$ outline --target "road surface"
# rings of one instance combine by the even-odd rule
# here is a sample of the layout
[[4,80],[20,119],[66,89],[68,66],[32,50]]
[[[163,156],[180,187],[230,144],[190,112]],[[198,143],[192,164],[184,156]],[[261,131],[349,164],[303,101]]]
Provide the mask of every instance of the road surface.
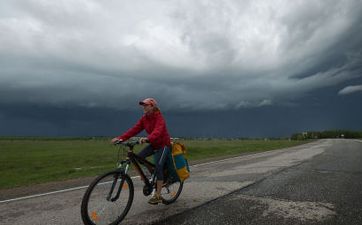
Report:
[[308,160],[280,170],[245,188],[239,190],[202,206],[154,224],[191,224],[195,225],[202,224],[208,225],[231,224],[286,225],[306,224],[335,225],[362,225],[362,141],[354,140],[329,140],[330,145],[322,153]]
[[[152,206],[147,203],[147,198],[142,195],[142,183],[135,178],[135,198],[131,209],[122,224],[362,224],[362,141],[358,140],[329,139],[318,141],[295,147],[248,155],[207,163],[195,165],[191,167],[192,174],[185,184],[183,192],[177,202],[171,205],[162,205]],[[86,189],[80,188],[75,190],[19,200],[0,201],[0,225],[7,225],[30,224],[35,225],[47,224],[58,225],[81,225],[80,210],[80,201]]]

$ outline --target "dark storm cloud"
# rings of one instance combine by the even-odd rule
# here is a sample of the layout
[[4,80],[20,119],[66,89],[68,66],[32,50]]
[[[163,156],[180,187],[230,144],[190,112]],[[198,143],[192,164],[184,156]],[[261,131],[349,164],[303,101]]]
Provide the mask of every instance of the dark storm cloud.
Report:
[[176,1],[109,1],[105,2],[76,0],[51,2],[50,1],[4,1],[0,10],[0,80],[0,103],[33,103],[54,106],[105,107],[119,109],[131,109],[131,105],[142,97],[151,96],[158,98],[165,109],[176,110],[233,109],[295,103],[307,93],[360,77],[362,56],[361,5],[359,1],[216,1],[212,2]]
[[131,126],[142,113],[137,104],[138,100],[151,96],[158,99],[173,136],[205,136],[238,137],[285,136],[298,131],[342,128],[360,129],[362,109],[360,102],[362,78],[362,6],[358,0],[304,1],[266,1],[262,0],[246,1],[225,0],[221,1],[145,1],[141,0],[127,1],[64,0],[60,1],[22,0],[4,0],[0,5],[0,135],[115,135]]
[[[175,137],[288,137],[293,133],[314,130],[337,129],[346,129],[357,130],[361,129],[362,119],[362,105],[358,103],[362,97],[362,92],[356,92],[351,95],[335,95],[335,89],[342,89],[341,85],[310,93],[298,100],[299,104],[292,107],[265,105],[263,107],[243,108],[235,110],[201,111],[192,112],[178,111],[163,111],[171,135]],[[133,125],[141,115],[142,111],[121,111],[110,108],[52,107],[44,105],[25,104],[27,105],[1,104],[0,109],[0,135],[79,136],[117,136]]]

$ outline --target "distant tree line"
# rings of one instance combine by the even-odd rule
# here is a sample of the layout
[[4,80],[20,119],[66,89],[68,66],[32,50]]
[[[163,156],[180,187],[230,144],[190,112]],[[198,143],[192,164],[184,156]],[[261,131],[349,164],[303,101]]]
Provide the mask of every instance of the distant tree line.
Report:
[[333,138],[362,138],[362,131],[339,130],[338,130],[329,130],[325,131],[310,131],[298,133],[293,134],[291,137],[292,140],[299,140],[314,139]]

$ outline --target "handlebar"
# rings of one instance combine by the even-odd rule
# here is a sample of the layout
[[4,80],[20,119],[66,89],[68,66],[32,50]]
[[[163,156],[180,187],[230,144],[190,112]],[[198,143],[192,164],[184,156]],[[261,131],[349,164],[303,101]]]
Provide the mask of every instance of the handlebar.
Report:
[[135,146],[136,145],[140,144],[139,140],[134,140],[136,141],[129,141],[121,142],[123,141],[118,141],[113,144],[117,145],[123,145],[131,148]]
[[[131,148],[133,148],[135,145],[142,144],[140,140],[142,139],[133,139],[129,141],[122,141],[118,140],[117,142],[114,142],[114,145],[121,145]],[[146,143],[150,143],[148,139],[144,142]]]

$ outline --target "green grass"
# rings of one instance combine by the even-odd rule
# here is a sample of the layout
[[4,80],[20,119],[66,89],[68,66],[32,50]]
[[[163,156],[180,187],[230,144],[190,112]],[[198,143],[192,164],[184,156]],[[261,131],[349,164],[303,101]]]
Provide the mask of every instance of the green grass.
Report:
[[[57,181],[88,176],[93,176],[114,168],[117,158],[118,148],[109,144],[109,139],[48,139],[38,138],[28,139],[24,138],[18,139],[9,139],[1,138],[0,143],[0,189],[17,187],[53,181]],[[275,140],[263,141],[265,140],[184,140],[183,143],[187,146],[188,152],[188,158],[190,161],[229,155],[235,155],[247,152],[252,152],[263,151],[287,147],[305,143],[301,141]],[[139,151],[140,145],[135,151]]]

